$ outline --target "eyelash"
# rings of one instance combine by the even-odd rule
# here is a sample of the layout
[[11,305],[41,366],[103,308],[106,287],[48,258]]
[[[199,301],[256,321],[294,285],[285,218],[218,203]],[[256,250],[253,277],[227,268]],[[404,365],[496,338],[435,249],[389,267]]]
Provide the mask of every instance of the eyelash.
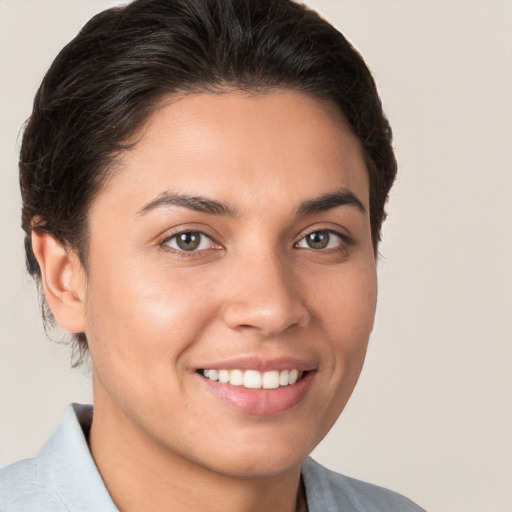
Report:
[[[334,235],[339,241],[336,247],[327,248],[319,249],[315,249],[311,247],[304,247],[305,249],[309,249],[315,252],[319,252],[327,253],[345,251],[351,246],[355,244],[355,240],[348,236],[335,230],[326,228],[324,229],[316,229],[309,231],[302,235],[302,236],[298,242],[294,244],[294,247],[298,247],[300,243],[304,241],[308,237],[316,233],[324,233],[329,235],[330,237]],[[330,243],[330,240],[327,242]]]
[[[349,246],[355,245],[355,241],[350,237],[337,231],[330,229],[315,229],[302,235],[298,242],[294,243],[293,248],[308,249],[318,253],[346,252]],[[212,247],[198,250],[194,249],[189,251],[182,249],[169,246],[169,243],[181,235],[199,235],[210,240],[212,245],[220,246],[220,244],[216,243],[213,237],[202,231],[195,229],[180,231],[175,233],[161,241],[159,245],[167,250],[172,252],[180,257],[195,257],[203,255],[205,251],[212,249]],[[340,240],[336,247],[315,249],[311,247],[299,247],[299,244],[305,240],[309,236],[316,233],[325,233],[331,236],[333,235]]]
[[[175,254],[180,257],[195,257],[203,255],[205,251],[209,250],[210,248],[197,250],[197,249],[188,251],[178,248],[171,247],[168,245],[171,241],[176,239],[181,235],[186,235],[190,234],[205,237],[210,240],[212,245],[219,245],[214,241],[213,237],[202,231],[197,229],[190,229],[177,232],[166,238],[160,242],[160,246],[169,251]],[[201,243],[204,241],[200,241],[200,245]]]

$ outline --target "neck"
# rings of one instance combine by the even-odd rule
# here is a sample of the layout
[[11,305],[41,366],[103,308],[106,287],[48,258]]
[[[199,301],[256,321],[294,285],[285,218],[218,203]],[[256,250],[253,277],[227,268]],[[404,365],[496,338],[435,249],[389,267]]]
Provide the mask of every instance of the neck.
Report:
[[95,408],[89,441],[92,454],[105,484],[113,500],[120,512],[129,512],[141,510],[163,512],[169,510],[176,512],[193,511],[224,512],[294,512],[305,508],[304,492],[300,484],[300,466],[282,474],[263,477],[242,477],[217,473],[166,449],[141,431],[120,411],[104,404],[101,400],[95,400]]

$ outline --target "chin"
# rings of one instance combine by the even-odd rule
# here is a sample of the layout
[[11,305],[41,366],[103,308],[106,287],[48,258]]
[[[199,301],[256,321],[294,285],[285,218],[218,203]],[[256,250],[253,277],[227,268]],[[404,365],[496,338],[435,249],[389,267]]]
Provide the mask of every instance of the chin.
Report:
[[232,477],[258,479],[263,478],[274,477],[285,474],[300,468],[307,455],[295,453],[291,454],[271,454],[268,450],[261,451],[257,454],[248,454],[242,457],[227,461],[209,468],[217,473]]
[[242,478],[259,478],[272,477],[299,470],[302,464],[316,444],[297,439],[290,436],[286,441],[282,439],[271,439],[263,435],[254,442],[250,443],[235,440],[223,453],[216,453],[213,461],[209,453],[210,464],[204,464],[217,473]]

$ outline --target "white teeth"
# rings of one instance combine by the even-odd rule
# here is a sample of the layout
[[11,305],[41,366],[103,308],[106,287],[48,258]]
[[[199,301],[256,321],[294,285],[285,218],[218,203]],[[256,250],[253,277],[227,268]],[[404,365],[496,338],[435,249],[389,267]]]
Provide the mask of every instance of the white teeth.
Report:
[[231,370],[230,375],[229,383],[232,385],[237,386],[241,386],[243,385],[244,373],[240,370]]
[[278,371],[270,371],[263,373],[262,384],[263,389],[275,389],[279,387],[280,375]]
[[260,372],[256,370],[247,370],[243,371],[239,369],[229,370],[222,369],[218,370],[214,369],[205,369],[203,372],[204,377],[225,384],[229,384],[235,386],[243,386],[250,389],[276,389],[281,386],[286,386],[295,384],[302,376],[303,372],[296,369],[278,371],[274,370],[265,372]]
[[219,382],[224,383],[228,383],[230,380],[230,375],[228,370],[219,370],[218,372],[218,376]]
[[262,376],[261,372],[254,370],[247,370],[244,374],[243,384],[245,388],[256,389],[260,389],[262,385]]
[[290,385],[295,384],[295,383],[298,379],[299,373],[299,371],[295,369],[294,369],[290,371],[289,376],[289,383]]

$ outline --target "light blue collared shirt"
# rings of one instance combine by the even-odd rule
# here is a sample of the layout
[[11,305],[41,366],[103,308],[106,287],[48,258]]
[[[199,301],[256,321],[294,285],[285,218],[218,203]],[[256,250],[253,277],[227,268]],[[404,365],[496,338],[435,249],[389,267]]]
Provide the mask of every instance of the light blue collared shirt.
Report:
[[[91,455],[86,439],[91,424],[93,411],[92,406],[73,404],[68,409],[62,421],[53,435],[35,458],[23,460],[10,465],[0,471],[0,512],[119,512],[108,492]],[[302,472],[307,496],[309,512],[426,512],[406,498],[386,489],[340,475],[330,471],[309,458],[303,464]]]

